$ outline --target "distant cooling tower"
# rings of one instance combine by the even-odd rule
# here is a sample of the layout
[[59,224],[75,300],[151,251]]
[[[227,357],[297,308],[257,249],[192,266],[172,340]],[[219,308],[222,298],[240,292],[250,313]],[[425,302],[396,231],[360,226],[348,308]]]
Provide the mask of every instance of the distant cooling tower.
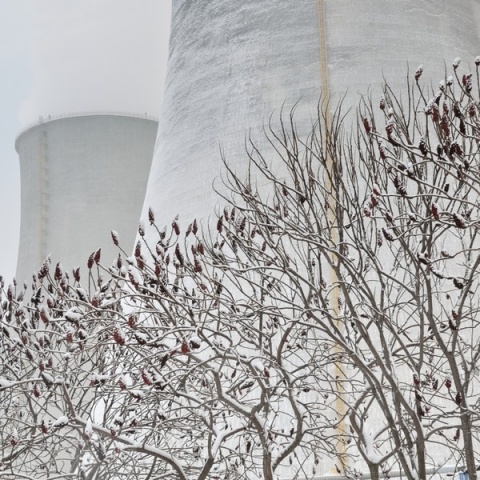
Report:
[[21,228],[17,272],[17,280],[30,284],[32,272],[37,270],[50,252],[54,261],[60,261],[70,272],[73,267],[80,266],[85,270],[88,257],[97,248],[102,247],[102,259],[109,263],[116,255],[110,236],[111,229],[118,231],[122,243],[127,250],[132,249],[147,182],[158,125],[156,120],[143,116],[112,114],[83,114],[42,121],[20,133],[16,141],[16,149],[20,157],[21,177]]
[[299,132],[308,132],[321,94],[329,96],[334,106],[346,91],[345,108],[357,107],[360,97],[370,89],[375,100],[381,97],[381,82],[384,77],[397,92],[404,92],[408,64],[411,77],[419,64],[424,64],[425,75],[435,86],[445,75],[444,60],[449,66],[457,55],[463,58],[462,68],[480,54],[480,2],[473,0],[420,1],[416,0],[241,0],[173,0],[169,64],[160,127],[144,207],[143,218],[151,205],[161,223],[168,224],[178,212],[183,223],[211,215],[218,200],[212,189],[212,181],[220,175],[220,149],[224,150],[229,163],[240,168],[246,163],[245,138],[249,131],[262,149],[265,144],[262,129],[272,115],[277,120],[281,109],[288,113],[294,102],[300,102],[296,117]]

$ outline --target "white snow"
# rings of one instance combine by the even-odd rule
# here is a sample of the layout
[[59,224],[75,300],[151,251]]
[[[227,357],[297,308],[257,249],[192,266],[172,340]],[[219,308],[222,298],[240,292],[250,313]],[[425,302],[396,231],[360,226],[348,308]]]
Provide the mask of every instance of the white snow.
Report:
[[72,307],[65,313],[65,317],[67,320],[76,322],[80,321],[83,317],[83,312],[77,307]]
[[12,382],[11,382],[4,378],[0,377],[0,387],[5,388],[6,388],[12,385]]
[[52,424],[52,428],[61,428],[67,425],[69,420],[67,416],[61,416]]
[[365,424],[362,433],[363,438],[365,445],[365,453],[367,457],[369,462],[376,464],[381,463],[383,457],[375,452],[374,443],[375,439],[378,435],[371,429],[367,429]]
[[84,435],[86,439],[91,439],[93,434],[93,429],[92,424],[90,419],[89,419],[86,424],[84,432]]

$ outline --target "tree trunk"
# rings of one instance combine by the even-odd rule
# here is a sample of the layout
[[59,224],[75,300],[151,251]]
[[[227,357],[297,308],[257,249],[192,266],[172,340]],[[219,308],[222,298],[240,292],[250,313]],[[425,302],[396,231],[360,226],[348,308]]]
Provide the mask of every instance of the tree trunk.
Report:
[[426,473],[425,450],[425,441],[422,435],[422,438],[417,439],[417,446],[416,444],[417,450],[417,456],[418,472],[418,476],[419,480],[426,480]]
[[380,480],[379,469],[379,465],[377,464],[373,464],[369,463],[368,466],[370,473],[371,480]]
[[264,446],[263,459],[263,468],[264,480],[274,480],[273,474],[272,463],[271,454]]
[[[469,476],[469,480],[476,480],[477,478],[475,459],[475,453],[472,438],[471,421],[470,414],[465,410],[461,416],[462,431],[464,439],[464,446],[465,456],[467,471]],[[466,403],[464,400],[465,405],[466,407]]]

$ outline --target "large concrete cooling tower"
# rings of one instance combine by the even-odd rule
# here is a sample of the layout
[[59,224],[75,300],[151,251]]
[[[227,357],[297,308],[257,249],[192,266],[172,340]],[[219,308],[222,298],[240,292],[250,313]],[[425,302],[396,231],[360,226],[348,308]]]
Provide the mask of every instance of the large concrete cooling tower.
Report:
[[245,138],[249,131],[261,148],[265,142],[262,130],[269,117],[278,118],[282,105],[286,113],[295,102],[300,102],[296,117],[300,132],[309,132],[320,95],[329,95],[333,105],[348,90],[345,107],[357,107],[360,93],[366,93],[370,87],[374,97],[380,98],[382,78],[386,78],[396,91],[404,90],[408,63],[412,72],[423,63],[426,75],[436,85],[445,75],[444,59],[448,66],[457,55],[470,63],[480,52],[480,2],[473,0],[443,0],[438,2],[411,0],[261,0],[173,0],[170,54],[163,110],[143,214],[151,205],[161,223],[169,224],[177,212],[184,223],[210,215],[218,200],[212,189],[212,182],[220,173],[220,147],[232,165],[245,165]]
[[20,133],[16,141],[16,148],[20,158],[21,176],[21,226],[17,273],[17,279],[22,282],[31,280],[32,271],[37,271],[48,254],[52,253],[52,259],[61,261],[65,268],[84,267],[91,252],[102,246],[103,258],[107,263],[116,256],[110,237],[111,228],[119,232],[121,242],[127,250],[132,248],[148,177],[158,124],[156,120],[142,116],[114,114],[82,114],[42,121]]

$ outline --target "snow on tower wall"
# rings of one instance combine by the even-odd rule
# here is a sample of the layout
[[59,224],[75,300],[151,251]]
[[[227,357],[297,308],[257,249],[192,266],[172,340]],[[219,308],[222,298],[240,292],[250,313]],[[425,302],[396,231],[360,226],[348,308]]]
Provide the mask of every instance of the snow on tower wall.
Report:
[[177,212],[183,225],[195,217],[203,219],[212,214],[218,199],[212,188],[213,180],[220,187],[221,149],[230,163],[240,170],[246,163],[245,138],[250,134],[262,150],[266,143],[262,131],[272,115],[276,121],[282,109],[287,114],[294,103],[299,102],[296,116],[297,126],[303,134],[310,130],[320,95],[328,93],[334,106],[347,91],[343,107],[356,109],[361,95],[371,91],[373,98],[380,98],[382,78],[386,79],[395,91],[405,91],[408,65],[412,76],[419,63],[425,66],[424,76],[430,79],[434,87],[445,74],[445,66],[458,56],[471,65],[479,51],[480,5],[473,0],[444,0],[439,2],[408,0],[395,1],[379,0],[272,0],[232,2],[228,0],[173,0],[169,63],[161,122],[142,217],[151,206],[161,224],[169,224]]
[[17,279],[21,282],[25,281],[29,284],[33,271],[37,271],[48,254],[52,253],[52,260],[61,262],[67,270],[80,266],[85,270],[88,256],[95,250],[102,246],[102,261],[111,262],[117,254],[110,237],[111,229],[118,231],[122,245],[127,250],[132,248],[147,181],[158,126],[158,122],[150,118],[116,114],[82,114],[40,122],[36,125],[21,132],[17,138],[16,148],[20,158],[21,176],[21,225],[17,272]]

